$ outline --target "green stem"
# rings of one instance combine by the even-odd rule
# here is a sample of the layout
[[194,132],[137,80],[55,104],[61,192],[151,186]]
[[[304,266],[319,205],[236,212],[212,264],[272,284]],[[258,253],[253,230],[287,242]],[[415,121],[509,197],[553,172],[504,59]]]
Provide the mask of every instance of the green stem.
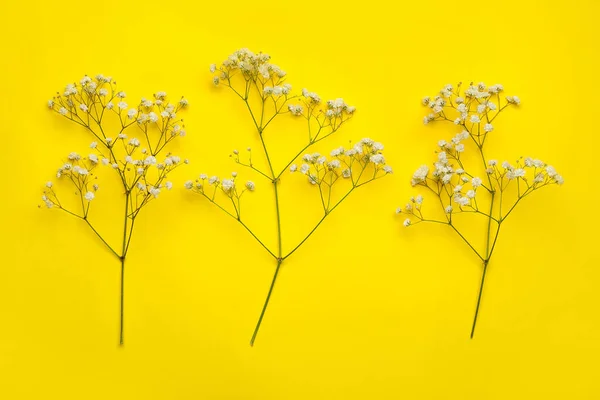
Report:
[[480,306],[481,299],[484,286],[485,279],[489,260],[485,260],[483,264],[483,271],[480,286],[477,303],[476,309],[472,326],[472,328],[470,336],[471,340],[473,338],[477,321],[478,314]]
[[125,257],[121,257],[121,277],[120,300],[120,346],[124,346],[124,288],[125,266]]
[[124,346],[124,300],[125,266],[125,262],[128,244],[128,234],[127,230],[128,226],[129,210],[129,203],[130,195],[129,191],[126,192],[125,207],[124,228],[123,235],[122,254],[120,258],[121,262],[120,293],[120,346]]
[[[493,251],[493,246],[491,249],[491,229],[493,210],[496,191],[492,190],[491,192],[491,200],[486,239],[486,257],[483,261],[483,268],[482,277],[479,290],[476,308],[470,338],[473,339],[478,315],[481,301],[482,293],[484,288],[485,278],[489,261]],[[483,152],[482,146],[478,146],[485,169],[487,165]],[[494,247],[500,228],[500,222],[498,222],[498,227],[496,232],[496,236],[494,240]],[[487,174],[490,185],[490,188],[492,188],[491,178]]]
[[270,287],[258,321],[251,339],[250,344],[252,347],[254,344],[263,319],[265,313],[269,303],[270,298],[274,288],[282,262],[279,258],[277,265]]

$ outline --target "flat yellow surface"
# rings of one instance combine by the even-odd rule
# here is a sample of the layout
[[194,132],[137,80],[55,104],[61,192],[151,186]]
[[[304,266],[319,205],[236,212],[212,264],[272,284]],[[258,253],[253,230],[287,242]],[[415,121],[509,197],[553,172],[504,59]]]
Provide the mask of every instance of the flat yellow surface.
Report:
[[[512,1],[338,2],[151,2],[3,1],[0,29],[1,79],[0,113],[3,178],[0,200],[2,215],[0,286],[0,399],[599,399],[598,366],[600,352],[597,152],[599,74],[599,6],[597,1],[543,2]],[[272,247],[276,245],[272,191],[268,183],[234,165],[228,157],[231,150],[257,144],[254,130],[243,104],[224,88],[213,88],[208,67],[242,46],[269,53],[285,69],[295,89],[306,87],[326,98],[342,97],[359,109],[352,122],[317,147],[323,152],[366,136],[382,141],[395,174],[353,193],[291,259],[286,260],[255,347],[247,345],[274,270],[273,261],[234,220],[182,188],[183,182],[203,172],[224,175],[235,169],[258,185],[245,207],[250,223]],[[174,97],[185,95],[192,105],[185,115],[188,135],[175,146],[176,152],[192,161],[171,177],[176,187],[142,212],[132,243],[127,269],[125,347],[118,347],[119,264],[83,223],[57,210],[38,209],[43,186],[70,151],[86,152],[90,134],[47,110],[44,103],[67,83],[99,73],[112,75],[132,100],[164,90]],[[507,94],[520,95],[522,106],[504,113],[490,139],[488,154],[502,160],[531,155],[552,163],[566,179],[564,186],[547,188],[525,200],[506,224],[490,267],[475,339],[468,338],[481,270],[478,260],[460,240],[443,227],[421,225],[405,230],[393,210],[417,192],[408,183],[415,168],[432,161],[436,142],[457,133],[451,124],[422,125],[421,98],[457,81],[503,83]],[[317,193],[299,176],[283,176],[284,247],[291,248],[320,217]],[[106,197],[93,216],[110,240],[118,241],[121,203]],[[291,116],[270,132],[277,161],[295,153],[280,136],[305,134]]]

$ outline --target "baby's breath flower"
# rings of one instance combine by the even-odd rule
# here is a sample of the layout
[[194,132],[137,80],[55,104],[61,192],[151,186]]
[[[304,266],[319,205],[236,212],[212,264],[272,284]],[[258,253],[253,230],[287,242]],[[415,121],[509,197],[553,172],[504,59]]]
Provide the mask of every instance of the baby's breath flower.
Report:
[[409,227],[411,225],[411,221],[408,217],[407,219],[405,219],[403,223],[404,227]]
[[89,191],[84,195],[85,200],[90,201],[91,201],[95,198],[95,194],[93,192]]
[[413,175],[412,182],[411,181],[413,187],[414,186],[425,181],[429,172],[429,168],[427,165],[423,165],[417,169]]
[[247,181],[245,187],[246,185],[246,188],[250,191],[254,191],[255,189],[255,184],[251,181]]

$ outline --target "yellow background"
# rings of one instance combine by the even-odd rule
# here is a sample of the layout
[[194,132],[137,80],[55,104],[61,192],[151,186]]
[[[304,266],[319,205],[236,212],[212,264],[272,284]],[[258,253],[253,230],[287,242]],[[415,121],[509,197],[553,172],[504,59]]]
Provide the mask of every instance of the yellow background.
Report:
[[[489,1],[357,2],[359,3],[301,1],[285,3],[235,1],[223,2],[47,2],[3,1],[0,29],[1,78],[2,228],[0,283],[0,399],[538,399],[599,399],[598,364],[600,353],[597,156],[599,7],[597,1]],[[208,64],[221,61],[239,46],[267,52],[285,69],[296,90],[306,86],[326,98],[341,96],[359,109],[353,121],[319,147],[326,150],[367,135],[383,142],[395,174],[353,194],[284,266],[255,347],[247,345],[274,270],[272,260],[239,225],[198,197],[180,188],[183,182],[201,172],[224,174],[236,168],[227,156],[232,149],[254,144],[252,125],[242,104],[229,92],[211,87]],[[172,177],[177,187],[143,212],[133,240],[127,268],[125,348],[118,348],[118,264],[82,222],[54,210],[37,209],[43,185],[70,150],[85,151],[92,137],[45,109],[45,102],[58,90],[87,73],[112,75],[133,100],[163,89],[173,96],[186,95],[192,105],[185,116],[188,134],[175,149],[193,162]],[[481,268],[476,258],[450,231],[423,224],[406,231],[392,211],[415,193],[408,180],[418,165],[431,162],[436,141],[455,134],[452,125],[422,126],[421,98],[460,80],[504,84],[507,94],[520,95],[523,105],[501,117],[488,147],[489,155],[511,160],[526,154],[551,162],[567,180],[563,187],[551,187],[527,199],[508,221],[491,264],[475,340],[468,339]],[[284,247],[289,247],[319,217],[317,193],[299,177],[285,175],[284,180]],[[275,242],[271,187],[254,176],[258,189],[245,208],[253,210],[250,221],[272,246]],[[119,201],[113,214],[110,201],[98,218],[111,241],[118,238]],[[282,140],[274,152],[283,160],[287,150]],[[292,134],[293,119],[278,134]]]

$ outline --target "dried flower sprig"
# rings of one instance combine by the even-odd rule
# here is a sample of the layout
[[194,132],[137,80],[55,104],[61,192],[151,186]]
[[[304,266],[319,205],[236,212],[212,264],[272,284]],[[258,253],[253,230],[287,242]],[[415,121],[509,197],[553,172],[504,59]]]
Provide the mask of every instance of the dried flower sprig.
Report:
[[[48,104],[51,110],[83,127],[93,135],[96,140],[90,144],[91,152],[87,157],[71,152],[57,172],[56,179],[69,181],[74,187],[81,204],[81,211],[70,209],[61,202],[52,182],[47,182],[42,199],[48,208],[57,208],[84,221],[108,249],[119,261],[121,266],[120,315],[120,344],[123,345],[125,264],[136,220],[142,208],[158,197],[162,190],[172,188],[172,183],[167,180],[169,173],[188,161],[169,153],[163,154],[167,145],[177,138],[185,135],[183,120],[176,114],[188,105],[187,99],[181,98],[175,105],[169,101],[165,92],[156,92],[151,100],[143,98],[135,107],[129,107],[125,100],[126,93],[118,89],[115,81],[110,77],[98,75],[94,78],[86,76],[77,83],[68,84],[62,94],[58,93]],[[117,172],[124,194],[124,218],[122,240],[119,248],[109,244],[92,224],[89,218],[91,204],[95,199],[99,186],[93,182],[96,178],[94,171],[100,164]],[[125,132],[138,127],[141,138],[127,136]],[[106,132],[113,129],[114,136],[109,136]]]
[[[512,164],[507,161],[501,163],[486,156],[484,146],[489,135],[494,129],[493,122],[500,113],[508,107],[520,105],[520,99],[516,96],[507,96],[502,100],[503,85],[487,86],[481,82],[461,91],[461,85],[455,88],[451,85],[446,85],[435,98],[426,97],[422,103],[432,110],[424,119],[425,124],[435,121],[451,121],[462,130],[449,141],[443,140],[438,142],[437,159],[432,170],[426,164],[419,167],[412,177],[411,185],[424,187],[434,194],[444,216],[440,219],[423,216],[424,197],[420,194],[411,198],[404,208],[398,208],[396,212],[409,215],[403,223],[406,227],[423,222],[429,222],[447,225],[463,240],[482,262],[482,275],[470,337],[474,336],[487,269],[496,246],[501,227],[520,201],[542,187],[563,183],[563,179],[552,166],[533,158],[521,158]],[[479,250],[455,224],[466,214],[479,215],[486,219],[485,252]],[[470,158],[464,154],[471,141],[477,150],[480,168],[468,169],[466,165]]]
[[[204,197],[242,225],[276,261],[276,267],[266,299],[250,342],[254,344],[275,285],[282,263],[294,253],[316,230],[326,218],[355,189],[392,172],[382,155],[383,145],[366,138],[349,149],[339,148],[332,151],[330,160],[317,153],[303,155],[301,166],[293,163],[312,146],[337,132],[355,113],[355,108],[346,104],[341,98],[323,103],[317,94],[304,89],[301,95],[292,95],[292,86],[285,81],[286,73],[280,68],[270,62],[270,56],[263,53],[255,54],[245,48],[232,53],[220,66],[211,65],[210,69],[215,75],[212,82],[229,88],[246,104],[261,144],[267,170],[262,170],[254,163],[252,150],[247,148],[247,156],[241,157],[239,151],[234,150],[232,156],[235,162],[270,182],[273,188],[276,215],[277,249],[271,250],[242,219],[241,200],[244,194],[255,190],[255,182],[249,181],[239,187],[236,181],[237,173],[233,173],[231,177],[221,179],[203,174],[197,180],[186,182],[185,186]],[[298,171],[307,176],[309,182],[318,188],[323,209],[323,216],[300,242],[289,250],[284,251],[279,191],[282,176],[288,169],[292,172]],[[307,128],[307,143],[281,168],[272,163],[265,139],[265,130],[275,118],[285,114],[305,120]],[[342,181],[348,182],[345,193],[339,199],[332,192],[333,186]]]

